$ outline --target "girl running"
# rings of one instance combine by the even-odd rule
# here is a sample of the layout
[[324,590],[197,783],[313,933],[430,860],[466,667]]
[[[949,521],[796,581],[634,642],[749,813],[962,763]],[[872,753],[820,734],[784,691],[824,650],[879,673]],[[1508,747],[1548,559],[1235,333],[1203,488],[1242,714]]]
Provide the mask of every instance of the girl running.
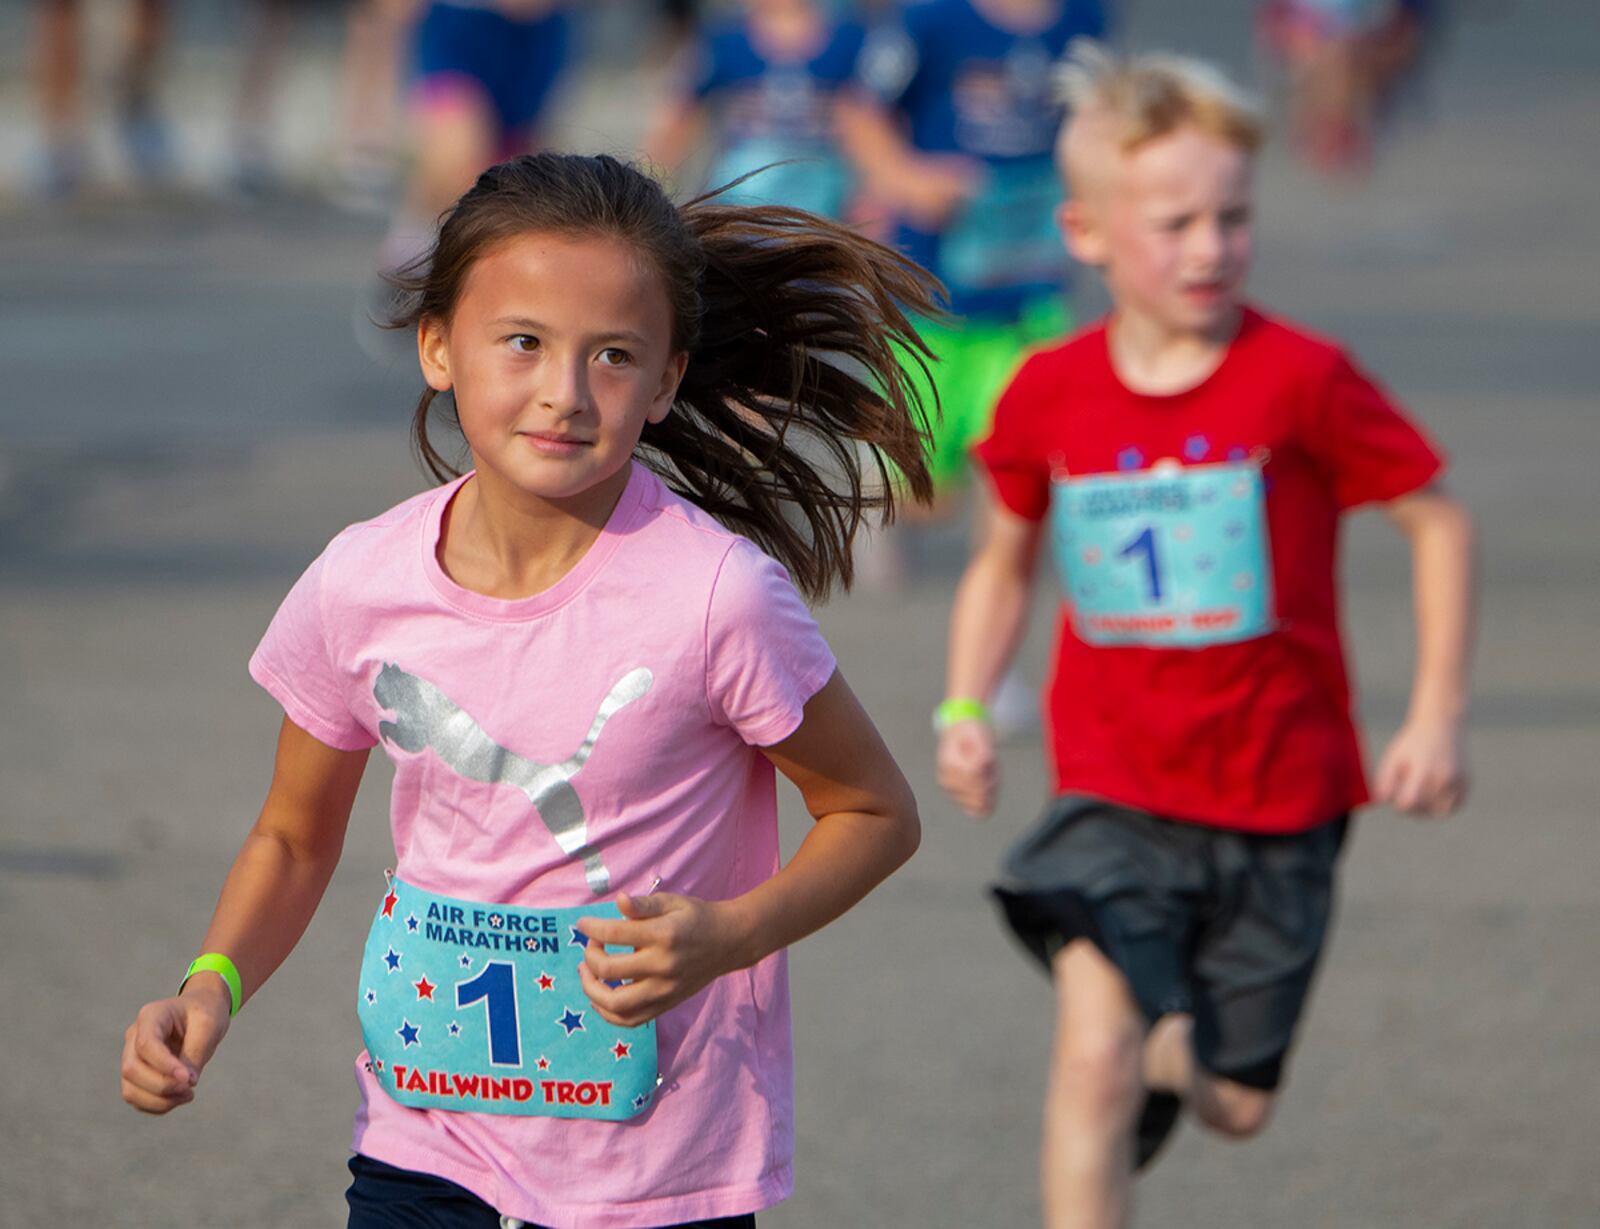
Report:
[[[800,600],[849,582],[851,542],[870,511],[892,516],[897,485],[928,499],[920,410],[896,355],[919,344],[901,308],[931,311],[931,285],[913,265],[842,227],[790,209],[671,202],[653,180],[612,158],[535,154],[491,167],[454,207],[405,286],[426,385],[414,417],[414,444],[442,484],[338,535],[289,593],[251,661],[252,674],[285,709],[272,785],[178,995],[145,1005],[125,1037],[122,1096],[152,1114],[188,1103],[232,1016],[284,960],[304,930],[333,872],[369,749],[380,744],[395,766],[391,819],[397,866],[376,904],[357,992],[363,1034],[348,1223],[363,1228],[407,1224],[424,1203],[441,1225],[603,1227],[744,1223],[792,1190],[793,1096],[785,947],[840,915],[912,854],[919,836],[914,798]],[[779,866],[774,768],[794,782],[816,822],[791,861]],[[429,437],[439,404],[465,439],[464,474]]]

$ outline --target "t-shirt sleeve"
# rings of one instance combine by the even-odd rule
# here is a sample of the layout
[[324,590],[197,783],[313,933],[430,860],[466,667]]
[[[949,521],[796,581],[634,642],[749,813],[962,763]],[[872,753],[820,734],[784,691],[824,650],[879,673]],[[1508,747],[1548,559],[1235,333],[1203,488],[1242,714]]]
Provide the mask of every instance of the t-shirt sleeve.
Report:
[[1039,411],[1039,392],[1037,359],[1028,362],[1019,370],[998,401],[990,434],[974,447],[974,454],[988,473],[996,495],[1003,505],[1017,515],[1032,521],[1042,521],[1048,512],[1050,497],[1050,465],[1032,428]]
[[1316,412],[1308,432],[1307,449],[1322,470],[1340,508],[1350,508],[1373,502],[1386,502],[1418,490],[1436,478],[1446,466],[1443,454],[1421,429],[1389,397],[1384,391],[1340,352],[1314,401]]
[[328,555],[326,550],[301,576],[284,599],[248,664],[251,675],[282,707],[288,719],[320,741],[339,750],[363,750],[376,744],[376,740],[350,711],[346,677],[335,665],[329,642],[323,595],[323,584]]
[[706,635],[706,698],[714,722],[733,728],[750,746],[770,746],[792,735],[802,721],[804,706],[833,675],[837,663],[813,618],[782,566],[745,540],[736,541],[723,558],[708,604]]

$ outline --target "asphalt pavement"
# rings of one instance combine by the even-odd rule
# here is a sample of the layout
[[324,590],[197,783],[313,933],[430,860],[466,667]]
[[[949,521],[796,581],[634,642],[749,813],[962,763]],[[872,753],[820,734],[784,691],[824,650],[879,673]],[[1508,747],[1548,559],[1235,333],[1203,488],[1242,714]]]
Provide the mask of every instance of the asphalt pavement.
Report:
[[[235,1024],[194,1105],[157,1121],[118,1100],[120,1035],[140,1003],[174,987],[267,784],[277,710],[245,675],[244,662],[289,583],[332,534],[421,488],[406,430],[419,379],[402,345],[356,337],[377,226],[332,210],[305,191],[254,204],[191,193],[47,208],[15,196],[0,214],[0,981],[0,1226],[340,1225],[358,1038],[351,993],[373,889],[388,861],[385,765],[373,760],[339,871],[301,947]],[[1346,341],[1448,447],[1453,483],[1482,524],[1484,604],[1471,741],[1476,790],[1464,815],[1424,824],[1375,810],[1360,821],[1348,854],[1340,919],[1277,1120],[1261,1139],[1236,1147],[1187,1127],[1139,1190],[1140,1226],[1485,1229],[1600,1225],[1600,993],[1600,768],[1600,544],[1597,540],[1600,358],[1600,165],[1594,145],[1600,18],[1591,4],[1466,5],[1423,93],[1365,185],[1328,186],[1271,149],[1262,165],[1257,299]],[[964,539],[955,523],[919,534],[909,587],[839,599],[820,613],[843,667],[914,782],[926,830],[920,854],[864,905],[793,952],[799,1141],[796,1197],[761,1218],[763,1226],[1024,1226],[1037,1223],[1035,1143],[1052,1005],[1048,987],[1004,938],[983,889],[1000,853],[1043,804],[1047,781],[1035,742],[1007,747],[1003,809],[989,825],[971,825],[935,789],[928,719],[942,676],[944,622]],[[1346,620],[1373,752],[1402,717],[1412,663],[1405,549],[1378,515],[1357,516],[1345,540]],[[1135,7],[1131,37],[1247,61],[1245,4],[1148,3]],[[625,82],[602,78],[574,102],[564,129],[573,145],[627,145]],[[1047,665],[1046,596],[1022,658],[1035,679]],[[783,820],[790,849],[807,822],[789,791]]]

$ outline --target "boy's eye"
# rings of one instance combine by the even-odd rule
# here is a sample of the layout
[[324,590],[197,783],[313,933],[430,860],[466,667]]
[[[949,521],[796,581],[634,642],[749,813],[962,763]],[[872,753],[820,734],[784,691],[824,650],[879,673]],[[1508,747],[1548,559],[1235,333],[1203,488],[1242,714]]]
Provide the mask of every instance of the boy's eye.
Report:
[[600,352],[599,357],[604,365],[613,366],[621,366],[631,361],[631,356],[627,351],[614,347],[608,347]]
[[520,353],[530,353],[536,351],[539,346],[539,339],[531,335],[520,334],[511,336],[507,340],[512,349]]
[[1250,212],[1248,208],[1242,206],[1224,210],[1220,216],[1220,220],[1224,226],[1235,227],[1245,225],[1250,219]]

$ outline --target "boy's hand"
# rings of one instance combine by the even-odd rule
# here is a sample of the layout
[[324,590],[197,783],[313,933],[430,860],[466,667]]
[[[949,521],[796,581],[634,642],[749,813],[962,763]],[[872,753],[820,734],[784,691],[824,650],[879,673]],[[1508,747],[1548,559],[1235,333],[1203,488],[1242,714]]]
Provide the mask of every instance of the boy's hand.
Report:
[[163,1114],[193,1100],[199,1075],[229,1027],[231,998],[220,978],[196,974],[182,995],[146,1004],[126,1031],[121,1064],[121,1093],[125,1102],[146,1113]]
[[987,722],[974,719],[954,722],[939,735],[937,758],[937,773],[939,784],[968,815],[976,819],[986,819],[992,811],[998,784],[997,762],[993,729]]
[[1459,725],[1454,722],[1434,722],[1410,720],[1400,729],[1390,743],[1381,761],[1375,784],[1376,798],[1407,814],[1425,817],[1446,817],[1457,811],[1465,800],[1468,788],[1468,777]]
[[[719,976],[747,963],[739,958],[748,941],[747,928],[738,922],[731,902],[709,901],[674,893],[657,892],[647,896],[620,894],[617,900],[623,919],[580,918],[576,926],[590,940],[579,968],[581,987],[604,1019],[623,1028],[640,1026],[690,997]],[[607,953],[606,944],[633,948],[631,952]]]

